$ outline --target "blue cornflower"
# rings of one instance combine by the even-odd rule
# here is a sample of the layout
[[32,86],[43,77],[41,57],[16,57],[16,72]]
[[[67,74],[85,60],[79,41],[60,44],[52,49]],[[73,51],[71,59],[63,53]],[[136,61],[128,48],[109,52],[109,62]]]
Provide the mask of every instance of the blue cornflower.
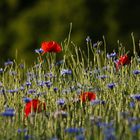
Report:
[[138,124],[136,125],[131,127],[131,131],[135,133],[136,132],[139,130],[140,130],[140,124]]
[[27,128],[23,129],[20,128],[16,131],[19,133],[25,132],[23,133],[27,132]]
[[115,52],[108,54],[107,52],[107,57],[108,59],[112,58],[116,58],[117,55],[116,52]]
[[4,112],[0,114],[3,116],[10,117],[16,116],[15,115],[15,110],[12,108],[6,108]]
[[25,89],[24,86],[21,86],[20,89],[22,91]]
[[26,103],[30,102],[32,99],[27,97],[23,97],[23,101]]
[[76,138],[76,140],[85,140],[85,136],[83,135],[78,135],[74,138]]
[[95,99],[97,100],[92,100],[91,103],[91,105],[96,105],[101,103],[101,100]]
[[14,114],[16,113],[8,111],[6,112],[1,113],[2,116],[12,117],[16,115]]
[[46,87],[50,88],[52,85],[52,83],[50,83],[46,85],[48,86]]
[[93,48],[96,48],[98,45],[98,43],[94,43],[93,46]]
[[99,117],[92,116],[91,115],[90,120],[93,125],[98,125],[96,126],[100,127],[100,125],[102,122],[102,117],[98,116]]
[[48,73],[48,77],[51,78],[55,77],[54,76],[52,72],[50,73]]
[[47,78],[51,78],[55,77],[55,74],[54,76],[52,72],[49,73],[46,73],[44,76]]
[[56,92],[58,91],[58,88],[56,87],[55,86],[53,90]]
[[42,87],[46,85],[44,81],[40,81],[39,83],[38,81],[38,85]]
[[119,63],[119,60],[117,59],[113,61],[116,65]]
[[46,81],[45,83],[48,88],[50,88],[51,87],[53,83],[50,81]]
[[140,101],[140,94],[134,94],[136,95],[131,95],[132,98],[138,101]]
[[57,99],[57,104],[60,105],[64,105],[65,104],[65,100],[63,99],[59,99],[58,101]]
[[103,105],[107,104],[106,103],[106,101],[102,100],[101,103]]
[[28,94],[31,94],[36,93],[36,90],[34,89],[29,89],[28,92]]
[[42,54],[44,52],[42,48],[38,49],[35,49],[35,53]]
[[71,75],[72,74],[72,70],[67,69],[63,69],[62,71],[61,69],[61,75]]
[[5,108],[5,112],[14,112],[15,111],[14,108]]
[[86,41],[87,43],[91,41],[91,38],[88,36],[87,35]]
[[115,83],[111,83],[107,85],[109,87],[107,88],[113,89],[115,87]]
[[26,134],[24,137],[25,140],[28,140],[33,139],[33,136],[29,135]]
[[105,75],[101,75],[99,76],[98,77],[98,78],[103,80],[107,78],[109,76]]
[[110,132],[114,132],[114,128],[113,127],[114,123],[112,122],[107,123],[103,122],[101,122],[97,125],[101,128],[104,128],[104,133]]
[[131,123],[135,121],[138,121],[140,119],[136,117],[128,117],[128,122]]
[[49,80],[44,82],[46,85],[50,83],[52,81]]
[[22,129],[18,129],[17,132],[20,133],[22,132]]
[[27,81],[26,84],[26,86],[31,86],[33,84],[31,82]]
[[95,105],[102,104],[104,105],[105,103],[104,99],[103,101],[98,99],[94,100],[92,100],[91,103],[91,105]]
[[16,89],[11,89],[7,91],[10,93],[16,93],[20,90]]
[[136,75],[140,74],[140,70],[135,70],[134,69],[133,74]]
[[129,104],[131,108],[134,108],[135,106],[135,102],[130,102],[130,104]]
[[4,72],[3,68],[0,68],[0,74]]
[[13,61],[9,60],[3,64],[6,66],[13,65]]
[[0,94],[4,94],[5,92],[4,88],[3,90],[2,88],[0,91]]
[[67,128],[66,127],[65,132],[70,133],[82,133],[86,130],[83,128]]
[[112,127],[114,126],[108,126],[110,127],[105,127],[104,130],[104,140],[116,140],[115,133],[114,135],[115,131],[116,130]]

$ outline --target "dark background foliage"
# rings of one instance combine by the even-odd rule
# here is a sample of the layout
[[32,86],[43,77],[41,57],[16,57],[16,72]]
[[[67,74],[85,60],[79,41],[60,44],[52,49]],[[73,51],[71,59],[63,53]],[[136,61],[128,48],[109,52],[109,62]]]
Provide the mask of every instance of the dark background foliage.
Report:
[[112,50],[117,48],[117,41],[120,40],[125,47],[132,52],[132,44],[131,33],[133,32],[135,37],[137,49],[139,48],[138,43],[140,35],[140,1],[133,0],[111,0],[113,1],[105,0],[77,0],[73,1],[69,0],[48,0],[44,1],[32,0],[1,0],[0,3],[0,58],[1,62],[6,60],[9,58],[13,58],[17,55],[19,59],[27,60],[32,63],[35,58],[34,49],[39,48],[42,41],[54,40],[60,43],[64,41],[67,37],[69,32],[69,25],[71,22],[73,26],[72,28],[71,39],[77,46],[81,47],[86,50],[86,42],[85,40],[87,36],[91,37],[93,43],[99,41],[97,40],[102,40],[102,36],[104,35],[106,39],[108,51],[112,52]]

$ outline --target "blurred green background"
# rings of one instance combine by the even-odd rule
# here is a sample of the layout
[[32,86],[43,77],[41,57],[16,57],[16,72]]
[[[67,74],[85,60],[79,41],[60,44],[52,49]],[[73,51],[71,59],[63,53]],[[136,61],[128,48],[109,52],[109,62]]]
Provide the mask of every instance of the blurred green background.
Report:
[[99,41],[97,40],[102,40],[102,36],[104,35],[106,39],[108,50],[111,51],[117,47],[117,40],[120,40],[127,49],[132,50],[132,45],[131,32],[135,32],[134,33],[137,48],[138,44],[140,35],[140,1],[136,0],[98,0],[74,0],[76,1],[68,0],[1,0],[0,3],[0,58],[1,62],[6,60],[9,58],[13,58],[17,55],[19,60],[21,59],[25,60],[29,62],[33,62],[36,56],[34,52],[35,48],[40,48],[41,41],[47,40],[45,41],[54,40],[60,43],[64,41],[68,36],[70,23],[72,22],[72,28],[71,39],[77,46],[81,47],[86,50],[86,37],[89,36],[91,37],[93,43]]

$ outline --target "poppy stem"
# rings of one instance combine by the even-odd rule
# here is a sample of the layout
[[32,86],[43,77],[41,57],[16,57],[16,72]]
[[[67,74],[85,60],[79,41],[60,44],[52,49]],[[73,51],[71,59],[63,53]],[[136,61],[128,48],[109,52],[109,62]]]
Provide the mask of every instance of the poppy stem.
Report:
[[39,59],[40,63],[43,63],[43,59],[42,59],[41,55],[39,55]]

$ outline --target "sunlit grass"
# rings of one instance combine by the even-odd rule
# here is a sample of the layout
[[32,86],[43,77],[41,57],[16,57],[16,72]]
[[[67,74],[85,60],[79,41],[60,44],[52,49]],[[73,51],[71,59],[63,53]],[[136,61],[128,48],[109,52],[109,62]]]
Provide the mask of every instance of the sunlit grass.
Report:
[[[70,38],[62,44],[64,53],[63,54],[63,60],[60,64],[56,59],[56,53],[48,54],[44,57],[38,55],[36,62],[31,66],[27,68],[25,63],[23,68],[22,66],[13,61],[13,64],[3,66],[3,70],[0,74],[0,80],[1,84],[0,89],[0,94],[1,98],[0,103],[0,112],[3,113],[6,107],[14,108],[15,112],[15,116],[11,117],[0,115],[0,139],[51,139],[55,138],[61,140],[77,139],[78,140],[88,139],[103,140],[101,139],[110,140],[114,140],[115,138],[119,140],[131,140],[133,139],[138,140],[140,136],[140,126],[135,127],[140,124],[140,108],[139,101],[131,97],[131,95],[140,94],[140,75],[133,74],[133,70],[140,70],[140,66],[137,55],[131,59],[131,64],[123,66],[117,71],[114,64],[113,59],[107,59],[106,47],[105,42],[97,42],[96,47],[89,40],[87,43],[88,56],[79,48],[70,42]],[[46,102],[47,111],[37,114],[33,117],[24,118],[24,106],[23,97],[36,98],[40,99],[42,102]],[[94,91],[97,95],[97,99],[101,101],[101,103],[94,104],[89,101],[83,104],[78,100],[81,93],[86,91]],[[72,74],[61,75],[61,71],[65,69],[72,71]],[[64,98],[65,102],[64,106],[57,105],[57,101]],[[65,117],[57,114],[57,111],[63,111],[66,113]],[[72,128],[79,129],[72,132],[67,132],[66,128]],[[113,82],[115,86],[112,89],[108,88],[108,84],[112,84]],[[44,85],[43,82],[49,81],[51,85]],[[73,46],[73,52],[68,51]],[[133,102],[134,106],[129,105]],[[56,91],[53,89],[55,88],[59,89]],[[119,54],[123,52],[118,52]]]

